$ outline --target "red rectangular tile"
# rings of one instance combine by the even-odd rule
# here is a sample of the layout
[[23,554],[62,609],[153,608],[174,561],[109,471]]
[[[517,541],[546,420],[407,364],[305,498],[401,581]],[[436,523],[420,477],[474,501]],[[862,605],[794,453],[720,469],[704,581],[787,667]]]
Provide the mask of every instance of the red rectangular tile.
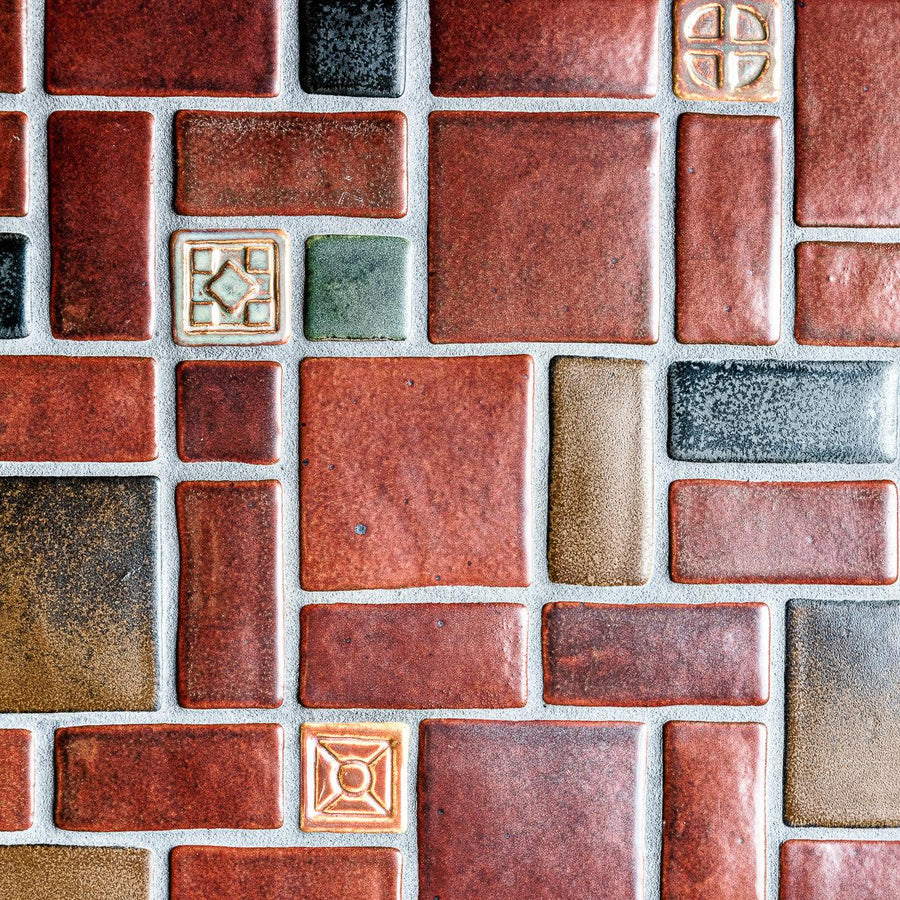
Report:
[[543,615],[544,699],[546,703],[586,706],[658,706],[688,704],[757,705],[766,703],[769,693],[769,642],[770,620],[768,606],[758,603],[676,604],[605,604],[562,602],[545,605]]
[[25,0],[4,0],[0,5],[0,92],[9,93],[19,93],[25,90],[26,8]]
[[279,481],[249,482],[183,482],[176,487],[176,505],[181,557],[178,634],[178,696],[180,705],[191,708],[279,707],[284,697],[282,545],[282,491]]
[[676,337],[680,342],[769,345],[779,341],[781,327],[781,201],[782,128],[778,117],[684,114],[679,119],[677,163],[676,249],[677,253]]
[[317,215],[387,217],[404,217],[407,207],[407,117],[397,111],[335,114],[303,113],[204,112],[192,110],[177,112],[175,119],[177,173],[175,207],[182,215]]
[[157,456],[155,421],[156,374],[154,360],[147,358],[119,357],[0,356],[0,405],[4,420],[0,435],[0,460],[19,461],[134,462],[154,460]]
[[765,900],[765,792],[766,726],[754,723],[667,722],[664,731],[663,851],[662,856],[662,900]]
[[780,900],[886,900],[900,896],[900,842],[877,841],[801,840],[789,840],[781,845],[781,869]]
[[891,585],[898,577],[897,488],[893,481],[819,482],[776,482],[760,483],[729,481],[691,480],[672,482],[669,501],[671,552],[671,578],[681,583],[854,584]]
[[283,821],[282,776],[283,736],[279,724],[231,724],[197,725],[146,724],[68,727],[56,730],[56,793],[55,822],[61,829],[98,832],[137,831],[207,828],[279,828]]
[[497,708],[525,706],[527,695],[527,610],[517,603],[349,604],[309,604],[302,609],[300,699],[306,707],[419,709],[426,708]]
[[29,829],[33,823],[34,799],[34,767],[32,737],[31,731],[20,729],[0,730],[0,831],[21,831]]
[[49,116],[48,128],[50,228],[52,259],[50,311],[52,333],[56,338],[86,340],[148,340],[152,337],[155,278],[155,234],[153,192],[153,115],[144,112],[58,111]]
[[23,112],[0,112],[0,216],[22,217],[27,214],[29,205],[28,172],[28,143],[27,136],[28,120]]

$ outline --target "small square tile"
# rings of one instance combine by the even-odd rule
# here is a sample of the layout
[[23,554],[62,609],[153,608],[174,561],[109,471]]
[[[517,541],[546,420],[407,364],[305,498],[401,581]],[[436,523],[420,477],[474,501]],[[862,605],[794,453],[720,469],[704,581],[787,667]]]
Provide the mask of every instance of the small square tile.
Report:
[[34,801],[34,755],[31,731],[19,729],[0,730],[0,831],[21,831],[29,829],[33,823]]
[[21,112],[0,111],[0,216],[21,217],[27,214],[29,205],[28,146],[27,132],[28,124],[26,115]]
[[25,90],[26,10],[26,0],[6,0],[0,7],[0,93],[20,93]]
[[304,723],[301,732],[302,776],[301,829],[308,832],[403,833],[407,826],[406,796],[409,734],[407,725],[392,723],[360,723],[348,724]]
[[306,245],[305,334],[309,340],[405,340],[409,331],[412,246],[408,239],[384,236],[323,235],[309,238]]
[[20,234],[2,233],[0,237],[0,339],[25,338],[29,333],[28,286],[28,259],[29,239],[24,235]]
[[900,896],[900,841],[823,840],[788,840],[781,845],[781,887],[780,900],[886,900]]

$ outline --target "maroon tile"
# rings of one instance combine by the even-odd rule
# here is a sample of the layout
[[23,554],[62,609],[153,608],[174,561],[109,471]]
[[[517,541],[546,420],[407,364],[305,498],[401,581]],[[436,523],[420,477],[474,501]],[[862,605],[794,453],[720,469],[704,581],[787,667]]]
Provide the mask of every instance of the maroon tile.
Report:
[[531,465],[533,362],[530,356],[434,358],[307,358],[301,365],[301,580],[305,590],[338,590],[443,585],[527,586],[530,581],[532,513],[531,502]]
[[660,130],[658,115],[645,113],[547,113],[437,112],[430,117],[429,236],[429,332],[432,342],[578,341],[652,343],[658,339],[659,295],[659,178]]
[[677,269],[676,338],[682,343],[775,344],[781,333],[781,187],[782,133],[781,120],[776,117],[684,114],[679,119],[677,167],[676,265]]
[[543,615],[544,700],[548,703],[587,706],[656,706],[689,704],[764,705],[769,695],[769,645],[770,617],[767,605],[758,603],[676,604],[605,604],[562,602],[545,605]]
[[177,436],[179,457],[186,462],[213,461],[228,461],[257,464],[274,464],[280,459],[282,432],[281,420],[282,368],[278,363],[265,361],[222,361],[190,360],[179,363],[176,372],[177,396]]
[[780,900],[880,900],[900,896],[900,842],[874,841],[837,841],[789,840],[781,845],[781,873]]
[[23,112],[0,112],[0,216],[25,216],[28,211],[28,158],[27,117]]
[[494,900],[597,897],[598,884],[603,886],[603,900],[637,900],[643,896],[643,830],[646,766],[646,726],[639,723],[427,720],[421,726],[418,796],[419,897],[428,898],[490,897]]
[[49,190],[52,272],[50,311],[52,333],[56,338],[87,340],[148,340],[152,337],[155,278],[155,255],[153,185],[153,115],[142,112],[57,111],[48,118]]
[[143,724],[69,727],[56,730],[56,797],[55,822],[61,829],[88,831],[134,831],[205,828],[279,828],[282,823],[282,770],[283,734],[279,724],[234,724],[196,725]]
[[175,131],[177,168],[175,208],[182,215],[321,215],[385,217],[403,217],[407,209],[407,118],[398,111],[330,114],[286,112],[275,113],[182,111],[175,115]]
[[5,0],[0,6],[0,92],[9,93],[19,93],[25,90],[26,8],[25,0]]
[[249,482],[183,482],[176,487],[176,505],[181,557],[178,636],[178,696],[180,705],[192,708],[279,707],[284,697],[282,545],[282,491],[279,481]]
[[892,481],[754,483],[731,481],[689,480],[672,482],[670,493],[671,573],[673,581],[687,583],[851,584],[892,584],[898,576],[897,489]]
[[21,831],[29,829],[33,825],[34,789],[34,772],[32,736],[30,731],[18,729],[0,730],[0,831]]
[[351,604],[309,604],[302,609],[300,696],[304,706],[330,708],[488,708],[523,707],[527,699],[527,609],[518,603],[475,603]]
[[0,407],[3,411],[3,425],[0,429],[0,460],[29,461],[138,462],[154,460],[157,456],[155,410],[155,362],[150,358],[33,356],[0,356]]
[[662,900],[765,900],[765,792],[766,726],[752,723],[667,722],[664,729],[664,755]]

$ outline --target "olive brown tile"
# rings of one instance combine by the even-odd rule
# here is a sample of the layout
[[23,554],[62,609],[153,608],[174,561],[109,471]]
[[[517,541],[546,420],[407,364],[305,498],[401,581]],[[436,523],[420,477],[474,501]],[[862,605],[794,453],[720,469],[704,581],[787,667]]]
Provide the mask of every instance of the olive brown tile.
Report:
[[29,283],[28,264],[30,243],[28,237],[22,234],[10,233],[0,233],[0,340],[20,338],[27,337],[30,331],[30,318],[28,304],[28,287]]
[[781,873],[780,900],[870,900],[900,896],[900,842],[849,840],[798,840],[786,840],[781,847]]
[[32,825],[34,816],[34,751],[31,731],[23,729],[1,729],[0,734],[0,832],[28,830]]
[[0,93],[20,93],[25,90],[26,82],[25,76],[26,30],[26,0],[5,0],[0,9]]
[[28,141],[28,119],[24,113],[16,111],[1,111],[0,116],[0,216],[22,217],[27,214],[29,206],[29,164]]

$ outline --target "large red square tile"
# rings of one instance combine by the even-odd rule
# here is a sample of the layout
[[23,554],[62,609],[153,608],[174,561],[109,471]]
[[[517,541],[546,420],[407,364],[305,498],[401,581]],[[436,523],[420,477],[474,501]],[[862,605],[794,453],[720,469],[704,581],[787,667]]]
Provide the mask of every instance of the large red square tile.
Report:
[[0,112],[0,216],[25,216],[28,211],[28,163],[27,116],[21,112]]
[[34,769],[32,735],[30,731],[21,729],[0,730],[0,831],[20,831],[29,829],[33,823],[34,791]]

